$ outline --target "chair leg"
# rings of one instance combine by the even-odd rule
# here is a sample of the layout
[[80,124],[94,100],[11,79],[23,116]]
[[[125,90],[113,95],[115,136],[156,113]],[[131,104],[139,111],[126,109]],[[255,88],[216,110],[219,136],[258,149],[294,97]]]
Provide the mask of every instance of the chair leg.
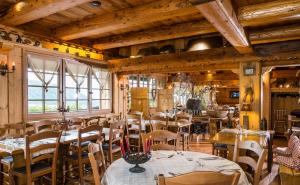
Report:
[[78,165],[79,167],[79,174],[80,180],[80,184],[83,185],[83,178],[84,174],[83,170],[83,166],[81,162],[80,161]]
[[52,174],[51,185],[56,185],[56,179],[57,181],[56,176],[56,171],[52,171]]

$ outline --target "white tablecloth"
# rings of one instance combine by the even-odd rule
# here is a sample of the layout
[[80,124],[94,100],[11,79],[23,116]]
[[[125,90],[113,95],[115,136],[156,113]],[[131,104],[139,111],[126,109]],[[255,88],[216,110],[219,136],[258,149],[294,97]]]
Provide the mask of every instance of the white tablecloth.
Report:
[[[112,163],[107,170],[102,179],[102,184],[105,185],[156,185],[155,176],[159,174],[163,174],[167,177],[183,174],[195,171],[218,171],[222,173],[228,174],[232,174],[234,170],[238,170],[242,173],[239,181],[239,185],[247,185],[251,183],[249,183],[245,174],[238,164],[223,158],[207,154],[195,152],[180,152],[178,153],[174,151],[157,151],[152,153],[152,158],[147,163],[140,165],[146,169],[146,171],[142,173],[133,173],[129,172],[129,168],[133,167],[133,165],[128,164],[124,159],[120,159]],[[167,157],[173,154],[175,155],[170,158]]]

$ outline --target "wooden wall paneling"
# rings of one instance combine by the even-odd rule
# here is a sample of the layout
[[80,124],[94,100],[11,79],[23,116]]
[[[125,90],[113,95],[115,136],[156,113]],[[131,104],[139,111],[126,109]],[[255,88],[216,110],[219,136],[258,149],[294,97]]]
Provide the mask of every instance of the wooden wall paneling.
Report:
[[174,107],[174,104],[173,89],[160,89],[158,90],[157,99],[157,111],[161,112],[165,112],[167,110],[171,111]]
[[9,74],[9,83],[8,85],[9,89],[9,93],[8,97],[9,101],[9,123],[17,123],[22,121],[23,119],[23,80],[22,82],[23,76],[22,78],[23,73],[22,58],[22,49],[18,47],[14,47],[9,53],[9,57],[10,67],[14,61],[16,66],[16,70],[12,73]]
[[230,92],[233,91],[239,91],[239,89],[237,88],[219,88],[217,89],[218,91],[216,95],[216,100],[219,106],[220,105],[227,105],[225,104],[234,105],[239,104],[239,98],[230,98]]
[[148,92],[148,88],[143,88],[137,87],[139,88],[131,88],[131,111],[138,111],[143,112],[144,117],[149,115],[149,101]]
[[[8,123],[8,91],[7,86],[8,88],[8,82],[7,75],[4,76],[0,75],[0,125],[3,125]],[[0,51],[0,61],[8,62],[8,53],[6,52],[1,52],[1,48]]]

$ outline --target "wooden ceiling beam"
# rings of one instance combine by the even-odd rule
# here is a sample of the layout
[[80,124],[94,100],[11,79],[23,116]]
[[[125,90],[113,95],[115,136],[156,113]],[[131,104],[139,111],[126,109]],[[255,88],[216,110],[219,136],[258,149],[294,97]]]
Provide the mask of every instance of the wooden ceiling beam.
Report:
[[[158,41],[171,39],[175,39],[181,37],[187,37],[216,32],[217,30],[210,24],[206,21],[201,21],[197,22],[193,22],[183,23],[161,27],[157,27],[152,29],[135,32],[128,33],[115,36],[107,37],[95,40],[94,47],[100,49],[108,49],[127,46],[140,44]],[[300,9],[300,2],[294,0],[292,4],[290,0],[283,2],[287,2],[287,6],[282,6],[282,0],[278,1],[268,2],[250,6],[252,8],[247,8],[248,6],[240,8],[238,17],[243,27],[244,26],[254,26],[261,22],[271,21],[269,19],[265,20],[265,14],[257,14],[260,12],[264,12],[270,16],[280,16],[285,17],[283,21],[294,20],[297,16],[299,20],[300,18],[295,10]],[[290,26],[274,28],[271,28],[267,30],[260,30],[250,33],[250,40],[251,44],[255,44],[266,43],[273,41],[281,41],[298,39],[299,29],[297,25],[293,25],[295,26]],[[276,7],[280,12],[273,11]],[[293,9],[289,10],[289,7]],[[288,12],[289,16],[286,16]],[[276,20],[279,22],[281,20]]]
[[203,20],[204,21],[181,23],[173,25],[169,25],[160,27],[156,27],[148,30],[119,35],[114,36],[110,37],[101,38],[94,41],[96,44],[93,45],[94,48],[101,49],[108,49],[121,47],[146,43],[159,41],[164,40],[180,38],[211,33],[218,31],[207,21]]
[[231,3],[231,0],[215,0],[203,3],[203,0],[191,0],[192,4],[196,6],[196,7],[201,13],[219,32],[241,53],[251,53],[252,51],[251,47],[244,29],[237,19],[237,16]]
[[281,43],[277,44],[261,45],[253,48],[255,53],[247,54],[240,54],[233,48],[221,48],[198,51],[176,53],[174,54],[169,54],[157,55],[139,58],[133,58],[110,60],[108,61],[110,70],[113,72],[130,74],[137,73],[161,73],[184,72],[211,70],[230,70],[239,68],[239,62],[253,62],[255,61],[262,62],[262,66],[278,65],[283,64],[300,64],[300,41],[293,41],[295,42]]
[[1,24],[3,24],[11,26],[15,26],[19,25],[39,19],[56,13],[76,6],[85,3],[90,2],[90,0],[30,0],[26,1],[21,1],[12,6],[8,13],[0,20]]
[[275,1],[271,1],[269,2],[256,4],[243,7],[240,7],[238,11],[238,18],[242,25],[245,26],[255,26],[264,25],[286,21],[293,21],[300,20],[299,13],[300,15],[300,1],[298,0],[277,0]]
[[295,40],[300,39],[300,24],[294,24],[292,25],[284,26],[268,28],[267,29],[259,30],[252,32],[249,34],[249,38],[251,42],[251,44],[258,44],[267,43],[278,42],[282,41]]
[[156,1],[150,3],[127,9],[120,10],[116,12],[98,16],[80,21],[75,23],[58,28],[55,35],[60,38],[64,40],[71,40],[96,35],[126,28],[140,25],[154,22],[164,20],[171,18],[183,16],[197,13],[197,9],[194,8],[189,2],[189,0],[162,0]]

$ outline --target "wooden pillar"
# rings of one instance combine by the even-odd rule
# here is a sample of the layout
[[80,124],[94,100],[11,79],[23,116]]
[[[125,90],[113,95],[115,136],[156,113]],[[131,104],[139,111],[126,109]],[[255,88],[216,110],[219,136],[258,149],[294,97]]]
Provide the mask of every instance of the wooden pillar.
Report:
[[[261,118],[261,66],[260,62],[255,62],[247,63],[241,62],[240,65],[239,82],[240,80],[240,107],[242,107],[243,103],[243,99],[245,95],[245,91],[247,87],[252,86],[254,92],[253,97],[253,102],[251,103],[252,111],[248,111],[247,114],[249,117],[249,129],[257,130],[259,129],[259,125]],[[254,69],[254,74],[252,75],[248,75],[244,74],[244,69],[250,67],[251,65]],[[240,116],[240,120],[241,126],[243,123],[243,116],[247,113],[243,111],[241,111]]]
[[126,115],[128,107],[127,104],[127,98],[128,88],[127,90],[128,83],[127,78],[123,78],[117,75],[118,74],[113,74],[113,112],[117,114],[123,113],[122,114],[122,116]]
[[266,127],[269,129],[271,129],[271,100],[270,83],[270,73],[271,72],[267,71],[266,72],[262,74],[262,83],[263,87],[262,90],[262,97],[261,101],[262,105],[262,118],[265,118],[267,121],[268,126]]

